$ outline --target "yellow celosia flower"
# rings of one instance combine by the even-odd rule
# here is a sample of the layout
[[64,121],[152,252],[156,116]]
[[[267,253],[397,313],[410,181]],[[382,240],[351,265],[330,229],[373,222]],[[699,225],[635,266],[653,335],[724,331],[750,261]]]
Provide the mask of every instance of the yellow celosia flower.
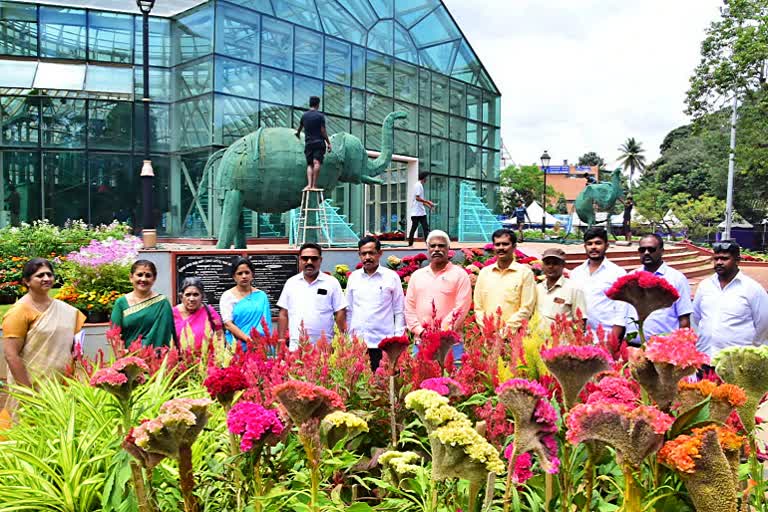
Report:
[[412,463],[421,459],[416,453],[412,452],[387,451],[380,456],[378,460],[383,465],[391,469],[399,476],[414,474],[420,470],[421,466]]
[[347,412],[340,411],[336,411],[324,417],[322,421],[334,427],[344,426],[349,429],[368,433],[369,429],[366,421],[358,416]]
[[503,473],[504,469],[504,464],[500,458],[497,450],[481,435],[469,424],[462,422],[451,422],[433,431],[429,438],[437,440],[442,444],[454,447],[461,447],[465,454],[475,461],[484,464],[487,471],[499,474]]

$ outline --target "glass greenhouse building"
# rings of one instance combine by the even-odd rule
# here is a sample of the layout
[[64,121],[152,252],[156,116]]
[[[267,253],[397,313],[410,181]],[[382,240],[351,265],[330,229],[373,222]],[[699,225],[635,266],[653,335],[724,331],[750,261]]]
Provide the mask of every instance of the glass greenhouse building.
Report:
[[[417,170],[432,172],[425,195],[438,204],[430,224],[456,235],[460,181],[471,180],[490,205],[495,205],[500,163],[500,93],[441,0],[159,0],[152,14],[150,25],[150,145],[155,173],[155,214],[161,237],[216,237],[220,212],[211,174],[203,171],[209,155],[260,126],[296,126],[310,95],[321,96],[330,134],[346,130],[360,138],[372,153],[380,148],[381,122],[394,109],[408,113],[395,132],[393,163],[381,186],[343,184],[329,195],[357,232],[402,229]],[[0,225],[46,218],[59,225],[76,218],[95,224],[119,220],[139,224],[141,219],[140,171],[143,157],[142,22],[134,1],[74,0],[36,3],[0,1],[0,193],[3,198]],[[286,237],[285,215],[249,214],[245,217],[251,236]]]

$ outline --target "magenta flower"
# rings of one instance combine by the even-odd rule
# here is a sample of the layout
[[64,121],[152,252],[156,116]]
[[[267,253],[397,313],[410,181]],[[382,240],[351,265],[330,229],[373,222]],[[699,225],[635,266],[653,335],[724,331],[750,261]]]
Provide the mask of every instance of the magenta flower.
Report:
[[639,403],[641,397],[639,386],[635,381],[631,381],[622,377],[605,377],[596,383],[594,389],[588,396],[586,402],[588,404],[604,403],[634,405]]
[[338,394],[325,388],[307,382],[297,381],[287,381],[273,388],[274,395],[283,406],[295,424],[301,425],[311,418],[320,420],[332,411],[345,409],[344,403]]
[[[531,452],[527,452],[517,457],[515,461],[515,465],[513,470],[512,481],[516,486],[524,483],[535,475],[530,471],[533,463]],[[514,452],[514,443],[511,443],[505,448],[504,455],[509,461]]]
[[674,418],[651,406],[610,403],[594,403],[592,404],[579,404],[571,410],[567,418],[567,440],[573,444],[588,441],[599,441],[611,445],[616,451],[620,464],[626,463],[638,469],[645,458],[660,448],[664,439],[664,435],[674,422]]
[[240,451],[247,452],[255,447],[260,447],[271,437],[279,437],[285,428],[274,410],[264,408],[262,405],[251,402],[241,401],[234,405],[227,415],[227,425],[231,433],[241,436]]
[[612,361],[610,354],[602,348],[595,346],[584,346],[564,345],[542,351],[541,356],[546,366],[559,382],[562,390],[565,407],[569,409],[576,403],[578,396],[585,384],[595,375],[610,368]]
[[436,378],[429,378],[421,382],[420,387],[422,389],[428,389],[436,392],[443,396],[453,397],[457,397],[465,395],[466,391],[462,385],[454,379],[446,377],[438,377]]
[[677,290],[666,280],[649,272],[639,271],[620,277],[605,294],[611,299],[626,302],[632,305],[638,313],[639,321],[642,322],[654,311],[672,306],[679,297]]
[[546,398],[546,391],[538,382],[521,379],[511,379],[497,387],[496,392],[500,401],[512,416],[515,424],[515,434],[514,452],[510,460],[532,450],[538,455],[541,467],[549,473],[555,473],[559,470],[558,448],[554,435],[557,431],[557,413]]

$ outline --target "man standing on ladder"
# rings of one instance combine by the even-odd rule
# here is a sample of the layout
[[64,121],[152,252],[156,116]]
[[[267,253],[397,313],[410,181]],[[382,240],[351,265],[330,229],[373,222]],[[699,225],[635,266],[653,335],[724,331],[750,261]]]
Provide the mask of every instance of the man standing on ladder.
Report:
[[320,98],[312,95],[309,99],[309,110],[303,114],[298,128],[295,135],[298,139],[303,128],[305,131],[305,153],[307,164],[307,186],[302,190],[305,191],[317,188],[317,181],[326,150],[331,153],[332,147],[326,131],[325,116],[319,111],[320,103]]

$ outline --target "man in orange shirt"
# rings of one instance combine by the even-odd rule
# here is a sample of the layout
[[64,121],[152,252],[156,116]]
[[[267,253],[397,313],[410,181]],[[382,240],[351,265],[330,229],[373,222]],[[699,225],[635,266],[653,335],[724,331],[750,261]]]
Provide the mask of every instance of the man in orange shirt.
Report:
[[407,328],[417,336],[427,329],[452,330],[460,330],[471,305],[471,283],[465,270],[451,263],[448,254],[450,247],[449,237],[444,231],[434,230],[427,237],[429,265],[414,272],[411,276],[406,294],[405,315]]

